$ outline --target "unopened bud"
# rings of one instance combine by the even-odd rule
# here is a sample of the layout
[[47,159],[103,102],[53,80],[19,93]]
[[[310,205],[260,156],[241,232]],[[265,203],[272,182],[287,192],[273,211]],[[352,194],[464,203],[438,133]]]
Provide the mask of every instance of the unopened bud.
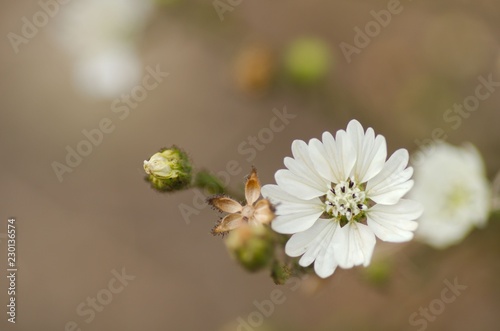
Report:
[[192,173],[192,168],[188,157],[186,153],[175,146],[168,148],[164,148],[154,155],[148,160],[144,162],[144,169],[147,175],[146,180],[150,182],[153,188],[165,192],[170,192],[183,189],[189,187],[191,183]]
[[326,43],[322,39],[308,38],[301,38],[294,41],[289,47],[285,56],[285,67],[288,75],[295,83],[306,86],[315,84],[325,77],[331,65],[331,54]]
[[390,280],[390,275],[392,270],[391,265],[388,261],[380,260],[382,261],[375,261],[371,263],[371,265],[363,269],[363,274],[365,279],[370,283],[375,286],[382,286],[386,285]]
[[252,272],[257,271],[267,266],[273,256],[273,243],[269,231],[270,231],[266,226],[260,225],[254,226],[246,225],[238,228],[230,232],[226,241],[226,244],[229,250],[236,260],[246,269]]
[[275,263],[274,264],[271,271],[271,276],[273,279],[276,285],[284,285],[290,277],[291,275],[291,271],[289,267],[283,264]]

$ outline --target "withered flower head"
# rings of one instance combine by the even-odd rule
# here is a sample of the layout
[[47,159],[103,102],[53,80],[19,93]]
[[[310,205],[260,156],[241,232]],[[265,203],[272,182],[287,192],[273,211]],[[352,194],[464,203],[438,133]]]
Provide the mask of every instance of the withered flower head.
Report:
[[208,203],[213,207],[221,212],[229,213],[216,224],[212,231],[213,235],[222,234],[247,224],[252,226],[257,225],[269,224],[275,217],[273,205],[266,199],[259,199],[261,194],[261,187],[255,167],[247,179],[245,186],[245,191],[246,205],[242,206],[240,203],[229,197],[224,195],[220,195],[214,196],[208,199]]

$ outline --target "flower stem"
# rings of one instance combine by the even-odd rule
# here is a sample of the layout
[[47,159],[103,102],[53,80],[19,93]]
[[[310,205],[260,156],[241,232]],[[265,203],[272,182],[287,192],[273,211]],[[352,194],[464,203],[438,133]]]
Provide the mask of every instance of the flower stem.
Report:
[[291,277],[299,277],[312,272],[313,269],[310,267],[302,267],[298,262],[299,258],[295,257],[290,257],[284,253],[286,243],[289,239],[289,235],[280,234],[274,231],[272,239],[274,244],[274,251],[273,262],[271,268],[271,275],[276,285],[281,285],[285,284],[287,280]]
[[226,189],[220,179],[206,170],[202,170],[195,174],[195,179],[193,185],[198,188],[206,191],[210,194],[222,194],[226,193]]
[[241,194],[237,194],[224,185],[220,179],[215,175],[211,173],[207,170],[203,169],[196,173],[194,177],[194,182],[192,186],[204,191],[209,195],[213,195],[222,194],[231,196],[235,197],[240,200],[244,199]]

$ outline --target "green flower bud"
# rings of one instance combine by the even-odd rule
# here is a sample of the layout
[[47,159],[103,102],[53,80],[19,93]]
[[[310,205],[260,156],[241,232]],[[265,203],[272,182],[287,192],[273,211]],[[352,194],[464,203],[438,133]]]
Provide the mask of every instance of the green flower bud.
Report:
[[272,239],[270,235],[269,230],[266,226],[259,225],[255,226],[246,225],[238,228],[230,232],[226,241],[227,248],[236,260],[246,269],[251,272],[254,272],[260,270],[268,265],[272,258],[274,249]]
[[285,70],[292,80],[301,85],[308,85],[315,84],[326,76],[331,63],[331,54],[325,42],[319,39],[309,38],[300,38],[302,39],[295,40],[289,47],[285,55]]
[[370,283],[375,286],[382,286],[387,285],[390,280],[390,276],[391,274],[392,268],[391,264],[387,261],[375,261],[370,264],[367,268],[363,269],[363,274],[365,279]]
[[284,285],[290,277],[291,275],[291,271],[289,267],[283,264],[275,263],[274,263],[272,268],[271,271],[271,276],[273,279],[276,285]]
[[171,148],[166,148],[162,149],[151,157],[148,161],[144,161],[144,169],[147,175],[146,180],[150,182],[153,188],[163,192],[170,192],[184,189],[190,186],[192,175],[192,169],[189,158],[185,152],[173,145]]

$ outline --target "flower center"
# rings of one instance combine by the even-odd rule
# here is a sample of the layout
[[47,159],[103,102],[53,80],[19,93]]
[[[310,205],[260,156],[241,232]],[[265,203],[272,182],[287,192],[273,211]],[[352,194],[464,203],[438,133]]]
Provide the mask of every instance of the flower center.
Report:
[[470,202],[471,198],[471,193],[465,189],[462,185],[455,185],[451,191],[446,195],[446,201],[445,203],[447,207],[451,210],[459,208],[463,208],[465,206]]
[[255,211],[255,208],[251,205],[248,205],[244,206],[241,212],[241,216],[242,215],[244,220],[246,221],[250,220],[253,216]]
[[353,179],[350,178],[346,181],[344,181],[337,184],[328,191],[325,198],[326,213],[333,217],[338,218],[346,217],[344,218],[349,221],[355,218],[368,208],[366,204],[366,195],[362,187],[358,186]]

